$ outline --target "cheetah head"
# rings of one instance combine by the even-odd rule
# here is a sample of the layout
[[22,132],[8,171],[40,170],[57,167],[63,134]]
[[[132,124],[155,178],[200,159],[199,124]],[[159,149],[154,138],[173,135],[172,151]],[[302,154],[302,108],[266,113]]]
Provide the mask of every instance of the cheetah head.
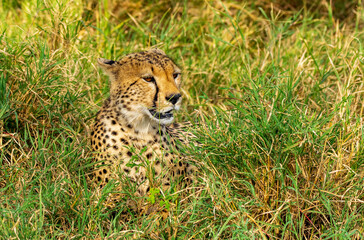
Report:
[[174,118],[174,111],[179,110],[182,99],[180,90],[181,76],[181,71],[175,63],[162,51],[158,49],[154,49],[148,51],[130,54],[125,56],[120,61],[115,61],[99,58],[98,62],[101,67],[110,77],[111,84],[110,91],[111,102],[132,122],[142,121],[151,121],[161,124],[168,124],[172,122]]

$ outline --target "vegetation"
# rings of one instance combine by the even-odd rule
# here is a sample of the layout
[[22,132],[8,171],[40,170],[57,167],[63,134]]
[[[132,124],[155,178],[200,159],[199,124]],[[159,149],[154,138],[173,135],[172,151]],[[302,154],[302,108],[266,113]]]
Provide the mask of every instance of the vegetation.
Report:
[[[343,1],[289,1],[285,0],[267,1],[158,1],[154,0],[132,1],[103,0],[97,1],[35,0],[13,1],[3,0],[0,6],[0,239],[91,239],[110,238],[163,239],[364,239],[364,51],[364,8],[361,0]],[[117,59],[128,53],[147,49],[153,47],[162,48],[184,69],[184,107],[177,120],[193,122],[198,145],[187,146],[181,150],[196,161],[201,169],[199,181],[186,193],[182,191],[163,194],[156,190],[145,200],[159,203],[167,209],[167,213],[141,214],[128,209],[124,198],[117,208],[109,209],[103,203],[113,188],[112,183],[100,192],[87,185],[85,175],[92,164],[88,139],[93,118],[108,95],[108,79],[96,66],[96,57]]]

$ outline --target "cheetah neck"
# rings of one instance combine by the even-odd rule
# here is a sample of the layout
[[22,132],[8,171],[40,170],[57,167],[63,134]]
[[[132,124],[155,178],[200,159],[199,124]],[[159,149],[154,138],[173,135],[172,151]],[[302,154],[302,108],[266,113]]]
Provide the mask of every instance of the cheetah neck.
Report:
[[155,131],[155,129],[164,130],[165,126],[158,123],[158,122],[151,120],[149,116],[145,114],[143,114],[139,111],[127,111],[129,110],[123,108],[117,107],[115,110],[118,116],[118,122],[122,125],[124,125],[133,130],[143,135],[153,134]]
[[139,117],[141,118],[136,118],[138,119],[131,122],[131,123],[135,131],[137,131],[142,134],[149,134],[155,131],[153,130],[159,127],[158,124],[152,121],[146,117]]

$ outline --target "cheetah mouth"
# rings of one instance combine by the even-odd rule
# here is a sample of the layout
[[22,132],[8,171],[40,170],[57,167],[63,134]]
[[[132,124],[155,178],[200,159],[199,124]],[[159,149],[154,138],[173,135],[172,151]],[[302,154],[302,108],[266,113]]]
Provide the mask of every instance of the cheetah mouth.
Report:
[[170,110],[168,111],[163,113],[159,112],[158,112],[154,109],[149,109],[150,114],[155,118],[160,119],[169,119],[173,117],[173,113],[172,111],[174,110]]

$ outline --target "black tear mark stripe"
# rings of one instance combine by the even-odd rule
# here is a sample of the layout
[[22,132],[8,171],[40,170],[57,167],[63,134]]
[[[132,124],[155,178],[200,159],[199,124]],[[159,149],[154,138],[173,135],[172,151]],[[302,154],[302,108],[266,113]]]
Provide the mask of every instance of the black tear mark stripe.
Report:
[[130,87],[134,85],[134,83],[135,85],[138,80],[137,80],[135,81],[131,84],[129,86],[126,90],[125,93],[130,89]]
[[152,82],[154,83],[156,87],[156,91],[153,101],[153,107],[156,108],[156,102],[158,98],[159,89],[157,84],[155,80]]

